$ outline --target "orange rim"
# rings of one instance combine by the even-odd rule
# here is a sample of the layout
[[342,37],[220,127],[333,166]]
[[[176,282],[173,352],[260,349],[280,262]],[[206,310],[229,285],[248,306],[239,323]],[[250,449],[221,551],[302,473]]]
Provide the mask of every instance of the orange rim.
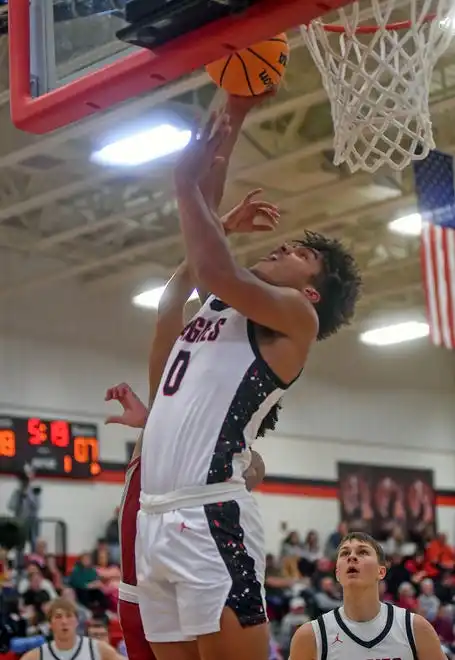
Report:
[[[389,31],[399,31],[409,29],[413,23],[410,19],[405,21],[396,22],[385,25],[385,29]],[[380,26],[360,26],[355,30],[355,34],[371,34],[375,33],[381,29]],[[346,32],[346,28],[341,25],[334,25],[324,24],[322,27],[326,32],[337,33],[341,34]],[[423,19],[422,23],[432,22],[436,18],[436,14],[429,14]]]

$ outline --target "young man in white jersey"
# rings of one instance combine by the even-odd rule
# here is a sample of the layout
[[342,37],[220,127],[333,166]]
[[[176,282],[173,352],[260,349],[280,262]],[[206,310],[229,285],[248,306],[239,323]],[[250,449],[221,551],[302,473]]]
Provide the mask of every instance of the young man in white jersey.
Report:
[[[122,581],[119,591],[119,615],[129,660],[154,660],[154,656],[145,638],[138,607],[136,566],[134,556],[134,541],[136,534],[136,518],[139,507],[141,436],[136,445],[126,476],[126,483],[121,505],[119,519],[121,546],[121,559]],[[167,359],[175,341],[183,329],[183,317],[184,307],[194,287],[187,264],[182,264],[168,283],[159,303],[156,326],[149,359],[149,401],[152,402],[159,384]],[[252,231],[259,229],[253,222],[260,218],[272,230],[276,225],[278,213],[274,205],[255,199],[256,190],[247,195],[245,199],[224,217],[224,229],[230,233]],[[109,417],[106,423],[116,423],[143,429],[149,411],[128,385],[123,383],[108,390],[105,397],[107,401],[116,400],[123,406],[123,414]],[[251,489],[261,482],[264,476],[264,465],[260,456],[254,451],[251,463],[244,475],[247,487]],[[276,423],[279,403],[264,420],[259,432],[262,436],[266,430],[273,429]]]
[[313,343],[334,333],[352,317],[360,283],[356,263],[338,242],[307,232],[301,242],[282,246],[250,270],[240,267],[232,257],[219,219],[205,201],[200,184],[212,169],[223,165],[225,142],[232,138],[228,119],[223,118],[212,136],[213,122],[185,152],[175,172],[177,198],[188,263],[199,286],[213,294],[181,334],[172,351],[144,431],[141,476],[141,501],[136,548],[140,608],[146,634],[158,660],[190,660],[199,654],[202,660],[266,660],[268,653],[268,633],[264,601],[264,577],[265,561],[263,528],[255,500],[247,493],[242,475],[251,458],[250,448],[262,420],[300,373]]
[[300,628],[296,633],[292,642],[290,660],[389,660],[446,660],[439,638],[430,623],[420,615],[380,601],[378,584],[386,577],[386,562],[383,549],[371,536],[362,532],[353,532],[344,537],[339,547],[336,565],[336,577],[343,589],[343,606],[326,614]]
[[78,623],[76,606],[70,601],[64,598],[58,598],[51,602],[47,613],[53,640],[26,653],[21,660],[119,660],[118,654],[108,643],[77,635],[77,630]]

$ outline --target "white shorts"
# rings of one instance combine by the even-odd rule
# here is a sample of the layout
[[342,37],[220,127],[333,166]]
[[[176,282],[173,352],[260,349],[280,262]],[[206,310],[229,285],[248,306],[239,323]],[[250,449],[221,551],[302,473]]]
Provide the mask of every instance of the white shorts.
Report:
[[181,507],[183,500],[179,497],[178,508],[166,510],[170,505],[155,507],[147,505],[147,495],[141,495],[141,509],[137,517],[136,564],[140,612],[147,640],[153,642],[172,642],[193,640],[198,636],[219,631],[222,609],[228,605],[235,613],[243,627],[266,623],[264,582],[265,564],[264,535],[261,517],[255,498],[244,489],[237,489],[235,500],[232,492],[220,497],[221,502]]

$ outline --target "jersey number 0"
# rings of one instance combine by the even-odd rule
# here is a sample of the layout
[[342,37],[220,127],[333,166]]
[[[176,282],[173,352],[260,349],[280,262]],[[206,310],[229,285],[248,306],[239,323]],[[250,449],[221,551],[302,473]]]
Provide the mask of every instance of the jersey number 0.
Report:
[[187,351],[180,350],[170,367],[163,386],[163,394],[166,396],[173,396],[179,389],[189,364],[191,353]]

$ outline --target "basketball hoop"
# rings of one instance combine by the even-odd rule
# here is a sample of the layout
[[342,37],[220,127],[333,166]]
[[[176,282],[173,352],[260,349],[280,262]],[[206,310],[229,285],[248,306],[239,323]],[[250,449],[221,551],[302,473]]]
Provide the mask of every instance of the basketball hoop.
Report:
[[334,142],[334,165],[346,163],[352,173],[360,169],[373,173],[384,164],[396,170],[403,170],[411,161],[424,159],[435,146],[433,138],[429,107],[430,82],[435,64],[448,47],[455,30],[455,20],[451,21],[455,5],[454,0],[406,0],[409,20],[392,20],[404,6],[397,7],[397,0],[371,0],[370,24],[361,24],[365,19],[357,2],[344,9],[338,9],[339,24],[324,24],[319,18],[300,28],[306,44],[322,77],[323,85],[330,100],[335,135]]

